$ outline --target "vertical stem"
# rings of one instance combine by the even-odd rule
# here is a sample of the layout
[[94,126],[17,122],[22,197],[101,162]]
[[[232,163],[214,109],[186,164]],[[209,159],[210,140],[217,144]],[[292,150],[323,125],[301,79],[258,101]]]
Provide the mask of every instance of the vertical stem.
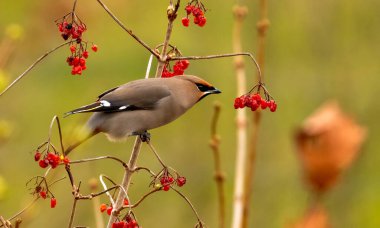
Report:
[[[136,166],[137,161],[138,157],[141,147],[142,143],[141,139],[137,135],[134,145],[128,164],[128,168],[126,168],[123,179],[121,185],[125,190],[127,193],[131,179],[131,177]],[[124,191],[119,190],[115,205],[113,205],[114,211],[117,211],[122,207],[125,196],[126,198]],[[107,228],[111,228],[113,223],[116,221],[117,215],[114,214],[116,213],[112,213],[108,222]]]
[[77,201],[78,201],[76,197],[75,196],[72,209],[69,222],[68,227],[69,228],[73,227],[72,226],[75,214]]
[[169,44],[170,39],[172,32],[173,27],[173,23],[177,16],[177,11],[179,7],[180,1],[181,0],[177,0],[177,2],[175,6],[173,4],[172,0],[171,0],[169,6],[167,10],[168,22],[165,39],[163,45],[161,54],[158,60],[158,63],[155,77],[161,77],[162,73],[165,63],[166,59],[166,55]]
[[[166,54],[170,39],[172,31],[173,26],[173,22],[177,15],[177,11],[179,7],[180,1],[181,0],[177,0],[175,6],[173,6],[173,0],[170,0],[169,6],[167,10],[168,21],[168,25],[162,52],[160,56],[155,76],[159,78],[162,74],[162,72],[166,59]],[[141,147],[142,142],[140,137],[136,137],[135,143],[131,155],[128,165],[121,184],[122,187],[127,193],[131,179],[131,177],[136,166],[137,160]],[[122,207],[125,195],[124,191],[119,191],[118,197],[117,197],[115,205],[113,207],[114,211],[118,211]],[[113,223],[115,222],[117,217],[116,213],[112,213],[108,222],[107,228],[111,228]],[[149,49],[153,55],[157,54]],[[100,0],[97,1],[105,7]]]
[[221,167],[221,162],[219,146],[220,144],[220,139],[217,133],[217,123],[219,118],[220,110],[221,108],[219,103],[215,103],[214,106],[214,114],[212,119],[211,130],[211,134],[210,147],[212,148],[214,156],[215,175],[215,179],[217,186],[218,193],[219,211],[219,228],[224,228],[226,227],[225,222],[225,198],[224,183],[225,177]]
[[[247,136],[246,121],[247,123],[245,112],[242,108],[237,111],[237,144],[235,172],[235,177],[233,205],[233,209],[232,228],[238,228],[242,227],[242,222],[244,194],[244,176],[246,160],[247,142]],[[247,13],[246,7],[238,6],[234,6],[233,12],[235,17],[233,33],[233,52],[242,52],[241,37],[241,30],[243,21]],[[246,75],[243,61],[242,56],[236,56],[234,59],[235,63],[235,67],[237,82],[237,92],[238,96],[246,92]]]
[[[261,111],[257,111],[253,113],[252,117],[254,127],[252,131],[251,136],[250,142],[251,142],[247,157],[246,164],[244,191],[243,221],[242,227],[249,227],[249,204],[251,199],[252,193],[252,189],[254,173],[254,166],[257,150],[259,130],[261,119]],[[257,24],[258,38],[258,63],[262,71],[261,78],[263,78],[265,70],[264,66],[265,54],[266,32],[269,25],[269,21],[267,17],[267,0],[260,0],[260,18]]]

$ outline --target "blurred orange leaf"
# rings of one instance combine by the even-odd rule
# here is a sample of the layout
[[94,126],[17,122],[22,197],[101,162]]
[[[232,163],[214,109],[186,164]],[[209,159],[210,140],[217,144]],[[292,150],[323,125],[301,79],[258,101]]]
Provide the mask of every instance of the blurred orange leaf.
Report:
[[366,136],[366,130],[355,122],[351,117],[342,112],[339,106],[336,102],[328,102],[321,107],[313,114],[306,119],[297,133],[296,140],[299,156],[305,173],[306,179],[316,193],[323,193],[335,184],[339,178],[340,174],[350,166],[357,156],[360,148]]

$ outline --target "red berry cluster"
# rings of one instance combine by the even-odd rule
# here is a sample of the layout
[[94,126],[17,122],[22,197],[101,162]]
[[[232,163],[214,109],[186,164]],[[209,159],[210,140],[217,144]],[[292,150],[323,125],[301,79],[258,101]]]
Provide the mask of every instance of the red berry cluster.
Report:
[[38,160],[40,168],[45,168],[49,166],[50,165],[53,169],[57,167],[58,165],[62,163],[67,164],[71,163],[70,162],[68,158],[63,156],[64,155],[58,156],[60,155],[50,152],[48,152],[41,160],[42,154],[37,150],[35,153],[34,158],[37,163]]
[[160,182],[164,191],[168,191],[169,190],[171,185],[174,184],[174,180],[178,187],[181,187],[186,184],[186,178],[184,177],[178,176],[177,179],[173,180],[175,179],[171,176],[169,175],[165,175],[160,178]]
[[[50,207],[53,208],[55,208],[57,204],[57,201],[55,197],[53,197],[55,196],[51,197],[50,203]],[[45,191],[40,191],[39,194],[41,198],[46,199],[47,197],[47,192]]]
[[46,189],[40,186],[37,186],[34,193],[40,194],[38,195],[43,199],[45,199],[49,197],[50,195],[51,197],[50,202],[50,206],[51,208],[55,208],[57,204],[57,200],[56,199],[49,190],[44,190]]
[[[89,53],[86,49],[87,45],[82,42],[80,43],[76,43],[76,45],[72,45],[70,46],[70,50],[72,54],[71,56],[67,57],[66,61],[72,68],[71,74],[74,75],[81,75],[83,70],[87,69],[86,64],[86,59],[88,58],[89,54]],[[98,49],[97,45],[94,45],[91,48],[95,53]]]
[[197,1],[195,1],[193,6],[192,3],[188,4],[185,8],[187,15],[186,17],[182,18],[182,22],[183,26],[188,27],[190,23],[189,16],[191,13],[194,17],[194,21],[193,19],[194,24],[199,25],[197,26],[203,27],[206,23],[206,17],[204,16],[204,12],[206,11],[203,5]]
[[83,33],[87,30],[86,25],[82,22],[80,20],[78,24],[78,22],[74,20],[71,23],[67,22],[65,17],[63,17],[61,22],[57,22],[57,24],[58,28],[61,33],[61,35],[64,40],[68,40],[70,38],[75,40],[80,39],[81,39]]
[[168,69],[168,64],[165,65],[163,70],[162,75],[163,78],[167,78],[180,75],[183,75],[185,70],[188,68],[189,64],[190,64],[188,60],[180,60],[176,62],[175,63],[173,67],[173,72],[170,72]]
[[137,222],[136,220],[131,218],[129,221],[123,221],[115,222],[112,224],[112,228],[138,228],[140,227]]
[[[86,59],[88,58],[89,54],[87,50],[87,42],[82,40],[82,35],[87,29],[86,25],[76,16],[74,12],[73,12],[66,15],[62,18],[56,21],[58,28],[61,33],[62,38],[65,40],[71,39],[71,44],[70,48],[71,56],[67,57],[66,61],[72,68],[71,75],[81,75],[82,71],[86,69]],[[95,44],[91,47],[93,51],[96,52],[98,48]],[[71,18],[71,22],[67,22],[68,16]]]
[[255,93],[257,94],[247,94],[236,98],[234,102],[234,107],[235,109],[247,107],[251,108],[252,111],[256,111],[259,108],[264,109],[269,108],[271,112],[275,112],[277,108],[277,106],[276,102],[272,99],[265,99],[261,97],[259,93]]
[[[110,215],[111,215],[113,208],[113,206],[112,205],[108,205],[103,203],[103,204],[100,205],[100,211],[102,214],[105,210],[109,216]],[[127,199],[124,199],[124,205],[127,206],[129,205],[129,203]]]

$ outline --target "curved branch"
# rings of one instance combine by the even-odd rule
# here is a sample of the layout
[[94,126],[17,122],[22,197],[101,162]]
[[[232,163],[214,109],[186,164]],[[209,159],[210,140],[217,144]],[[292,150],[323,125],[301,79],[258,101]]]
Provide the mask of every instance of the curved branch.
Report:
[[101,0],[97,0],[98,2],[101,6],[111,17],[117,24],[131,36],[139,43],[145,48],[153,55],[157,58],[159,58],[159,55],[152,49],[143,41],[138,37],[134,34],[133,34],[132,30],[128,29],[111,11],[110,10]]
[[33,64],[32,64],[20,75],[9,85],[0,93],[0,97],[12,87],[28,73],[40,62],[50,54],[60,48],[68,44],[73,41],[68,41],[58,46],[47,52],[36,60]]

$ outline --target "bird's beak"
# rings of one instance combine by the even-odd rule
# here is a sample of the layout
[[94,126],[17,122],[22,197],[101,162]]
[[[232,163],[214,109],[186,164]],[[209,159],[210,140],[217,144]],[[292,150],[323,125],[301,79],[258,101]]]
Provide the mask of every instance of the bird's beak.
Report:
[[209,91],[209,93],[214,94],[218,94],[222,92],[218,89],[216,88],[215,88],[214,89]]

